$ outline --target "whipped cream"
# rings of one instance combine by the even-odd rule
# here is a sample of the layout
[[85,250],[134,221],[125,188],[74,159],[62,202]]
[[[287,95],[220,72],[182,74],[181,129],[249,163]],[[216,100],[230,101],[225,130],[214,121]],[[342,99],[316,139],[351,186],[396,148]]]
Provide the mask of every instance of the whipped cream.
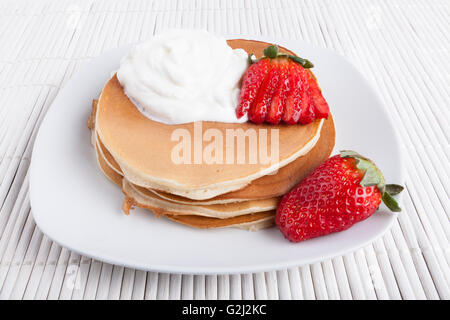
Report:
[[117,76],[126,94],[130,99],[144,115],[153,120],[168,124],[177,124],[197,121],[240,122],[248,121],[246,115],[238,120],[235,113],[240,90],[240,80],[248,66],[247,61],[247,53],[241,49],[233,49],[227,45],[226,40],[202,30],[172,30],[165,33],[152,37],[149,41],[135,46],[121,61]]

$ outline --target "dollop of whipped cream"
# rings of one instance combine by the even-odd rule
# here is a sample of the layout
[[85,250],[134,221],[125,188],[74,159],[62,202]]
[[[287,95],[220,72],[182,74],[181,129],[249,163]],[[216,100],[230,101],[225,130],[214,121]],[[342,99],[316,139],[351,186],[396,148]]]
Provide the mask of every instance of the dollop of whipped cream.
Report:
[[201,30],[172,30],[155,36],[146,42],[135,46],[121,61],[117,76],[126,94],[130,99],[144,115],[153,120],[168,124],[177,124],[198,121],[238,122],[239,123],[247,121],[247,116],[237,119],[235,112],[240,90],[240,80],[248,66],[247,53],[241,49],[233,49],[227,44],[225,39]]

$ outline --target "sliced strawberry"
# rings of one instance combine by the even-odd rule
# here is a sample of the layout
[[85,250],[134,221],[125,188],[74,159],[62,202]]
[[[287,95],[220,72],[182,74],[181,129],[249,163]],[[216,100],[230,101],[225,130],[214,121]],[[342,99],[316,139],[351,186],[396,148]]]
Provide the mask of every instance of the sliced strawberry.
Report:
[[282,118],[283,121],[289,124],[295,124],[297,123],[301,113],[301,101],[302,81],[299,69],[303,69],[296,63],[291,61],[289,64],[289,91],[287,94],[285,106],[284,111]]
[[236,114],[237,118],[240,118],[247,113],[255,99],[257,95],[259,89],[262,83],[268,72],[270,63],[270,59],[262,59],[257,62],[251,65],[248,69],[243,78],[242,83],[239,100],[238,106],[236,110]]
[[305,104],[305,106],[302,110],[298,123],[303,124],[308,124],[312,122],[313,122],[316,117],[313,103],[310,98],[309,93],[308,91],[303,91],[302,94],[302,98]]
[[302,110],[299,118],[298,123],[303,124],[307,124],[312,122],[315,118],[315,112],[313,103],[310,96],[310,89],[308,79],[308,71],[304,69],[303,69],[301,73],[302,79],[302,87],[301,100]]
[[265,121],[273,124],[277,124],[281,121],[282,115],[284,111],[284,106],[286,101],[287,93],[289,90],[289,70],[287,61],[282,61],[284,62],[280,62],[280,76],[279,80],[278,87],[272,99],[270,107],[266,115]]
[[284,53],[280,53],[276,45],[271,45],[264,50],[264,56],[258,60],[252,59],[253,63],[247,70],[243,77],[239,101],[236,111],[237,119],[247,114],[249,121],[259,124],[264,122],[276,124],[282,121],[288,124],[307,124],[318,118],[327,118],[329,114],[329,108],[313,74],[309,69],[313,67],[312,63],[306,59]]
[[268,109],[271,104],[272,98],[278,86],[279,81],[281,72],[281,68],[279,66],[277,62],[272,62],[271,67],[259,90],[255,101],[250,107],[248,114],[249,120],[257,124],[261,124],[265,119]]
[[328,118],[329,114],[329,107],[324,97],[323,96],[320,88],[315,77],[310,70],[305,70],[308,77],[308,82],[310,89],[310,94],[313,104],[315,112],[315,118]]

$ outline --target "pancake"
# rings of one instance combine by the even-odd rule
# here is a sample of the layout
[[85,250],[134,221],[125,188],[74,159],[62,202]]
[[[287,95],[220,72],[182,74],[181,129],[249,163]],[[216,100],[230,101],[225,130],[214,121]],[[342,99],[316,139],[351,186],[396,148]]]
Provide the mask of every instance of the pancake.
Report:
[[118,173],[110,167],[104,159],[98,147],[96,146],[95,145],[96,156],[97,162],[99,166],[99,167],[106,177],[114,183],[121,188],[123,183],[123,177],[122,175]]
[[205,229],[210,228],[220,228],[233,226],[241,229],[245,229],[251,231],[257,231],[261,229],[270,227],[274,225],[275,214],[275,210],[271,211],[263,212],[230,218],[228,219],[219,219],[196,216],[166,216],[170,219],[177,222],[193,227]]
[[[332,116],[324,122],[319,140],[312,150],[304,156],[298,158],[294,161],[281,169],[274,175],[267,175],[253,181],[248,185],[242,189],[221,195],[215,197],[207,200],[194,200],[155,189],[149,189],[161,198],[179,203],[203,205],[235,202],[244,201],[251,199],[263,199],[275,197],[283,195],[310,173],[313,170],[327,159],[331,153],[334,146],[335,134],[335,130]],[[117,172],[122,175],[120,167],[98,138],[97,143],[106,162]]]
[[92,102],[92,109],[86,124],[88,128],[91,132],[90,139],[91,137],[91,144],[95,149],[95,147],[97,143],[97,135],[95,129],[95,120],[97,108],[98,100],[94,99]]
[[273,198],[258,200],[251,200],[226,204],[214,204],[201,206],[189,204],[181,204],[166,200],[149,190],[132,184],[115,171],[102,157],[100,149],[97,149],[97,155],[103,171],[108,171],[107,176],[116,184],[122,183],[122,189],[125,195],[134,199],[142,205],[151,210],[157,212],[167,215],[197,215],[222,219],[251,213],[267,211],[275,209],[279,201],[279,198]]
[[95,139],[95,145],[97,150],[100,154],[103,159],[108,165],[114,171],[122,176],[123,176],[123,173],[120,167],[112,156],[109,152],[104,146],[98,138],[98,134],[95,134],[96,138]]
[[[162,215],[176,222],[193,227],[205,229],[214,228],[235,227],[251,231],[255,231],[275,225],[274,224],[275,210],[272,210],[222,219],[202,216],[187,215],[175,212],[174,216],[166,211],[156,209],[155,213],[159,216]],[[100,168],[107,178],[120,187],[123,185],[123,177],[114,170],[105,162],[98,149],[96,150],[97,160]],[[124,203],[125,211],[128,211],[134,206],[153,210],[144,204],[140,203],[135,199],[126,196]]]
[[[125,177],[134,184],[142,187],[160,190],[194,200],[203,200],[243,188],[252,181],[275,171],[309,152],[318,141],[324,120],[317,120],[307,125],[256,125],[249,122],[240,124],[236,123],[206,122],[189,123],[177,125],[169,125],[153,121],[142,115],[126,95],[115,75],[106,83],[98,102],[95,127],[101,141],[120,167]],[[267,136],[267,149],[271,150],[273,137],[279,136],[279,160],[267,163],[258,158],[256,163],[237,164],[237,152],[234,151],[233,164],[221,163],[208,164],[202,163],[196,164],[193,156],[189,164],[175,164],[171,156],[174,148],[180,141],[172,141],[172,133],[178,129],[193,137],[197,136],[201,125],[203,133],[213,128],[224,138],[222,149],[223,156],[230,149],[225,140],[227,130],[241,129],[245,132],[256,131],[257,155],[261,152],[259,146],[262,129],[266,130]],[[228,43],[234,48],[243,48],[249,52],[260,53],[269,43],[246,40],[232,40]],[[249,143],[245,143],[244,149],[247,160],[249,156]],[[192,156],[195,152],[195,142],[192,142],[190,148]],[[289,51],[280,47],[280,51]]]
[[132,184],[127,179],[123,179],[122,189],[125,195],[132,198],[146,208],[150,209],[155,212],[163,214],[178,215],[194,215],[218,218],[223,219],[257,212],[261,212],[276,209],[279,199],[280,198],[273,198],[258,200],[251,200],[240,202],[226,204],[198,205],[191,205],[172,202],[159,197],[152,192],[144,188]]
[[[175,195],[170,194],[166,192],[154,189],[147,189],[164,199],[177,203],[203,205],[216,204],[222,204],[250,200],[271,198],[283,195],[299,182],[320,164],[327,159],[331,153],[334,146],[335,132],[333,120],[331,116],[324,123],[319,140],[312,150],[304,156],[298,158],[294,161],[281,169],[274,175],[267,175],[253,181],[244,188],[233,192],[217,196],[207,200],[195,200]],[[113,170],[122,175],[120,167],[98,138],[97,135],[97,143],[100,151],[104,159]]]
[[289,164],[279,169],[277,173],[272,175],[267,175],[252,181],[252,182],[242,189],[217,196],[208,200],[198,201],[175,195],[159,190],[151,190],[164,199],[182,203],[194,203],[198,204],[205,203],[224,203],[240,201],[244,201],[250,199],[263,199],[281,196],[286,193],[302,180],[318,166],[328,159],[334,147],[335,137],[335,129],[333,120],[331,114],[329,118],[325,121],[322,129],[320,139],[310,152],[303,156],[298,158]]
[[[122,183],[122,189],[126,196],[139,200],[138,202],[149,208],[156,210],[164,210],[164,214],[179,215],[179,214],[188,215],[192,214],[223,219],[246,214],[271,210],[275,209],[279,201],[279,198],[273,198],[254,200],[241,201],[224,204],[202,204],[201,206],[190,203],[183,204],[171,201],[158,196],[154,191],[142,187],[136,186],[124,179]],[[115,172],[107,174],[116,184],[124,177],[113,167],[109,163],[103,156],[101,150],[97,144],[97,155],[104,164],[102,170],[111,170]],[[109,168],[103,168],[105,164]]]

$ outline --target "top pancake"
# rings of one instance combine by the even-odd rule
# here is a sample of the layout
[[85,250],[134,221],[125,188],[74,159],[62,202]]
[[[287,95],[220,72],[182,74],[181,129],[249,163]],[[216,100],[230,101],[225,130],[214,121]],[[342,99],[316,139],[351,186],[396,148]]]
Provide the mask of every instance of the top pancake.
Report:
[[[197,134],[194,130],[194,123],[168,125],[148,119],[140,112],[125,94],[115,75],[107,83],[100,96],[95,124],[97,132],[102,142],[118,163],[128,180],[143,187],[155,188],[192,199],[207,199],[228,192],[241,189],[253,180],[273,172],[298,158],[311,150],[319,138],[323,120],[318,120],[308,125],[256,125],[249,122],[243,123],[200,122],[203,134],[209,129],[213,129],[223,137],[222,151],[224,163],[207,164],[202,158],[200,164],[194,164],[194,146],[200,139],[194,141]],[[270,155],[272,130],[277,128],[279,137],[279,159],[274,163],[263,163],[258,156],[255,164],[249,163],[249,144],[247,138],[245,145],[245,164],[237,164],[237,154],[240,150],[234,150],[234,164],[225,164],[225,157],[227,149],[226,134],[227,129],[255,130],[258,142],[256,151],[259,155],[259,136],[261,128],[267,130],[267,150]],[[177,128],[190,135],[191,164],[176,164],[172,159],[172,149],[181,142],[172,140],[172,135]],[[229,45],[234,48],[241,48],[259,55],[269,43],[247,40],[230,40]],[[210,142],[203,142],[203,150]],[[280,51],[292,53],[280,47]]]
[[[252,199],[265,199],[284,195],[322,163],[328,159],[334,147],[335,139],[335,129],[332,116],[330,115],[329,119],[325,120],[321,132],[319,140],[310,152],[305,155],[298,158],[287,165],[279,169],[276,174],[266,175],[254,180],[242,189],[219,195],[206,201],[210,201],[210,203],[223,203],[241,201]],[[166,192],[157,190],[152,190],[161,197],[173,201],[183,203],[197,203],[193,200],[179,196],[170,194]]]

